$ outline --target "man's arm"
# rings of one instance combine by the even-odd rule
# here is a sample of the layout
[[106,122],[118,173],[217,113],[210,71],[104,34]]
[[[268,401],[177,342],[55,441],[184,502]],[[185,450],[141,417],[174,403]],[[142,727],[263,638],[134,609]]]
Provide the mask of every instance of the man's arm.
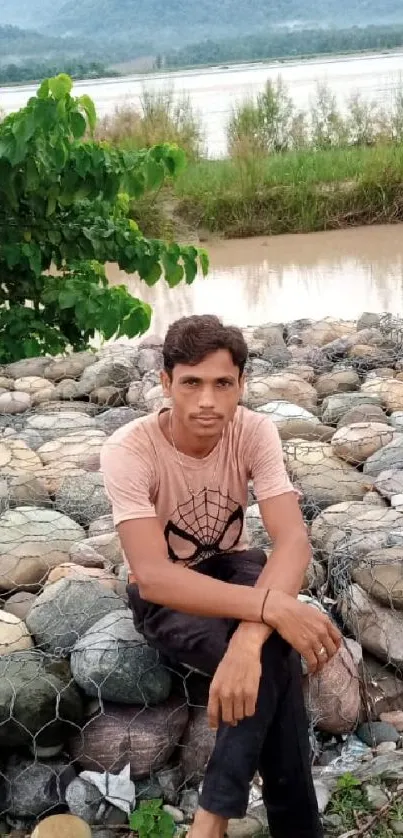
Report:
[[161,525],[157,518],[129,519],[118,525],[119,537],[131,570],[139,587],[140,596],[145,600],[171,608],[185,613],[211,617],[234,618],[254,623],[260,623],[265,592],[263,589],[243,586],[219,581],[205,575],[171,562],[168,557],[167,548]]
[[[295,597],[299,594],[306,570],[311,559],[312,554],[307,533],[296,494],[292,491],[287,493],[261,501],[259,505],[262,518],[265,528],[274,544],[274,549],[256,583],[257,588],[276,590]],[[263,624],[259,625],[243,621],[237,631],[237,635],[257,644],[260,648],[270,635],[273,629]]]

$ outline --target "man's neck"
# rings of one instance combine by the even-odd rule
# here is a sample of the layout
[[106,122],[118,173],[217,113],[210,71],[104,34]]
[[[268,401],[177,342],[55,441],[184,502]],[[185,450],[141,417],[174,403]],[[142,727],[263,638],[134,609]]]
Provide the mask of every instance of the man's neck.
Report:
[[[209,455],[221,438],[221,433],[217,436],[207,439],[199,438],[189,433],[177,419],[173,413],[172,418],[172,433],[175,446],[178,452],[197,459],[202,459]],[[168,442],[172,445],[170,411],[167,410],[160,414],[159,419],[160,427]]]

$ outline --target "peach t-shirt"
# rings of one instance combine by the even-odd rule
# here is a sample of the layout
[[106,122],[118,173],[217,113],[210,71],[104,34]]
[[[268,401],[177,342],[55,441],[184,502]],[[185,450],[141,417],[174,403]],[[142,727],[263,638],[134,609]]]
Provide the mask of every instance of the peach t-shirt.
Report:
[[[225,429],[222,439],[207,457],[198,459],[179,453],[183,471],[178,461],[178,455],[161,430],[157,413],[139,418],[115,431],[104,445],[101,455],[101,465],[107,494],[111,500],[115,526],[125,520],[158,517],[163,528],[170,559],[192,566],[213,555],[246,549],[248,545],[245,522],[248,494],[248,482],[252,479],[257,502],[294,490],[286,472],[279,434],[271,418],[238,406],[233,420]],[[194,498],[188,488],[199,493]]]

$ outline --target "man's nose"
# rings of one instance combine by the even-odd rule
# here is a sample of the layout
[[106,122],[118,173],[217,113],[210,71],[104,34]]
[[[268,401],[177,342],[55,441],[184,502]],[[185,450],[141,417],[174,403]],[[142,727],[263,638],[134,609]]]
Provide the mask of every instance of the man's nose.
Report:
[[212,386],[206,386],[201,389],[199,395],[199,407],[204,409],[213,407],[215,403],[214,392]]

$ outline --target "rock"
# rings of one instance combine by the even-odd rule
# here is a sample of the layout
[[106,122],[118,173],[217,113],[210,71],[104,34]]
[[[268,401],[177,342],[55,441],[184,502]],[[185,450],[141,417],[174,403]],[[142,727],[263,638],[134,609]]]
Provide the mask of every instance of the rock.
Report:
[[332,832],[337,831],[337,835],[342,835],[343,819],[340,815],[336,814],[330,814],[324,816],[323,821],[324,827]]
[[326,809],[330,801],[331,797],[331,792],[328,786],[323,782],[319,780],[315,779],[314,781],[314,785],[318,806],[319,811],[322,815]]
[[[102,555],[107,562],[114,566],[121,564],[123,561],[123,553],[119,537],[117,532],[111,532],[96,536],[92,536],[86,540],[86,547],[92,547],[98,553]],[[74,561],[77,554],[75,546],[71,548],[70,554],[71,560]]]
[[304,577],[301,589],[302,591],[319,590],[326,582],[326,571],[324,566],[320,563],[314,560],[311,560]]
[[139,379],[139,373],[134,365],[129,358],[125,358],[122,356],[115,360],[106,358],[95,363],[85,369],[80,379],[80,383],[81,395],[88,395],[94,390],[101,387],[107,387],[112,386],[120,389],[129,387],[131,382]]
[[92,824],[100,822],[100,816],[104,821],[105,811],[105,807],[103,804],[104,799],[102,794],[96,786],[80,777],[76,777],[71,781],[66,790],[66,799],[70,812],[75,815]]
[[403,820],[390,819],[388,822],[389,827],[391,828],[394,833],[395,834],[399,834],[399,835],[403,834]]
[[[48,413],[54,414],[59,411],[62,412],[69,412],[73,411],[80,414],[84,413],[92,417],[95,416],[99,409],[97,406],[87,401],[80,401],[78,393],[73,396],[68,396],[69,399],[73,398],[78,400],[70,401],[67,405],[65,401],[52,400],[51,402],[41,404],[39,411],[41,415]],[[60,385],[57,385],[55,392],[56,393],[57,389]]]
[[307,708],[318,729],[333,734],[346,734],[354,730],[359,714],[361,700],[360,693],[360,680],[357,666],[350,651],[346,646],[342,645],[336,654],[325,666],[319,674],[314,674],[304,679],[304,689]]
[[94,579],[98,581],[107,589],[119,593],[119,582],[116,576],[112,573],[102,568],[87,567],[72,563],[64,563],[51,570],[45,583],[45,587],[58,581],[65,578],[80,580],[84,581]]
[[378,786],[371,785],[367,785],[365,788],[366,795],[370,806],[373,810],[377,811],[381,809],[388,803],[389,799],[383,790]]
[[4,611],[0,611],[0,655],[7,655],[17,651],[23,651],[32,648],[33,644],[32,639],[24,622],[13,614]]
[[[216,735],[214,731],[212,731],[208,724],[206,707],[191,707],[190,713],[189,722],[181,742],[180,755],[180,762],[182,769],[183,775],[189,785],[197,786],[203,779],[206,766],[214,748]],[[184,808],[181,800],[180,802],[180,808]]]
[[[311,413],[316,413],[317,395],[315,388],[303,379],[294,374],[290,374],[285,371],[283,372],[267,376],[259,382],[259,384],[252,382],[248,383],[245,389],[244,401],[249,406],[263,406],[268,403],[275,401],[285,401],[304,408]],[[256,403],[256,398],[259,403]]]
[[66,761],[59,758],[55,760],[37,762],[18,755],[12,755],[4,771],[7,782],[7,799],[6,806],[10,814],[14,816],[35,818],[46,812],[50,812],[57,807],[65,803],[65,791],[68,784],[75,775],[73,767]]
[[36,600],[27,617],[27,625],[36,642],[44,651],[60,656],[65,656],[69,655],[77,641],[97,622],[103,617],[126,607],[123,600],[96,580],[86,581],[66,578],[46,587]]
[[169,804],[165,804],[163,807],[164,811],[171,816],[175,824],[180,824],[184,822],[184,815],[182,811],[178,808]]
[[96,353],[88,352],[77,352],[69,356],[59,359],[53,361],[46,366],[43,371],[43,375],[48,379],[56,382],[65,379],[75,379],[80,377],[86,368],[96,363],[98,357]]
[[179,805],[182,811],[184,812],[186,819],[190,820],[193,819],[195,812],[198,807],[199,797],[198,792],[192,789],[188,789],[183,792],[180,797]]
[[259,505],[257,504],[247,507],[245,518],[247,533],[253,547],[258,548],[267,549],[271,542],[270,538],[265,528],[260,514]]
[[14,388],[14,380],[11,378],[1,375],[0,376],[0,388],[3,390],[13,390]]
[[125,405],[125,390],[110,385],[110,386],[99,387],[93,390],[90,394],[90,400],[91,402],[101,406],[120,406]]
[[0,591],[12,591],[19,588],[35,587],[45,580],[50,569],[68,560],[71,545],[85,538],[85,532],[78,524],[66,516],[53,510],[27,506],[4,512],[0,519],[0,561],[1,565],[0,584]]
[[163,357],[161,348],[142,347],[144,348],[139,348],[136,365],[142,377],[145,373],[154,370],[160,370],[163,366]]
[[398,667],[403,664],[403,613],[395,612],[381,606],[369,597],[367,593],[355,583],[349,587],[341,601],[341,612],[347,626],[352,633],[361,643],[363,647],[382,660]]
[[132,614],[129,608],[106,615],[95,623],[76,643],[71,653],[71,666],[74,679],[86,695],[117,703],[154,705],[162,702],[169,697],[171,689],[171,677],[169,671],[161,664],[159,653],[150,647],[134,628]]
[[144,779],[138,779],[135,784],[136,788],[136,801],[146,800],[150,800],[163,797],[163,791],[158,781],[155,777],[151,776]]
[[71,401],[75,399],[79,399],[82,394],[81,389],[79,382],[72,379],[65,379],[59,382],[55,387],[54,392],[55,399],[58,401],[59,400]]
[[[130,386],[126,394],[126,401],[128,405],[132,405],[136,408],[141,407],[145,407],[144,397],[144,390],[143,392],[142,382],[138,381],[134,381]],[[157,399],[162,399],[162,391],[158,389],[157,395]]]
[[260,836],[262,832],[262,825],[260,821],[250,815],[246,815],[243,819],[230,819],[228,823],[227,832],[228,838],[253,838],[253,836]]
[[315,418],[315,422],[304,419],[290,419],[282,421],[277,421],[276,424],[281,440],[286,441],[293,438],[297,438],[309,440],[316,440],[325,442],[330,441],[334,433],[334,428],[329,426],[324,425]]
[[30,472],[20,471],[4,477],[0,477],[0,496],[3,500],[3,511],[9,508],[28,506],[48,506],[50,501],[48,492],[45,485],[41,479]]
[[371,484],[366,482],[364,476],[332,454],[331,446],[321,442],[295,439],[284,443],[284,449],[288,470],[292,479],[302,491],[305,509],[311,514],[332,504],[346,500],[361,499]]
[[360,724],[357,730],[357,735],[369,748],[384,742],[391,742],[395,743],[399,741],[399,734],[394,726],[385,722],[380,721],[378,722],[364,723]]
[[[294,323],[288,324],[287,330],[289,334],[299,332],[303,343],[306,346],[314,345],[315,346],[323,346],[351,331],[353,327],[335,319],[328,317],[321,320],[312,322],[308,324],[301,321]],[[301,328],[299,325],[301,322]]]
[[8,438],[3,438],[0,442],[0,472],[2,477],[7,476],[14,476],[21,473],[25,475],[29,473],[33,476],[42,466],[40,458],[37,453],[31,450],[23,440]]
[[293,421],[308,421],[313,424],[320,424],[318,418],[310,411],[296,404],[294,404],[285,400],[273,400],[261,405],[258,411],[270,415],[270,418],[277,424],[282,424]]
[[388,754],[395,751],[397,747],[396,742],[386,741],[380,743],[379,744],[376,748],[376,753],[377,755]]
[[352,370],[340,370],[329,373],[324,373],[318,377],[315,384],[315,388],[320,399],[338,393],[358,390],[360,385],[360,380],[358,374]]
[[338,394],[327,397],[322,404],[322,422],[326,424],[337,424],[347,412],[354,408],[364,405],[375,405],[380,406],[381,402],[380,398],[375,395],[360,391],[356,392]]
[[380,720],[391,725],[399,732],[403,732],[403,710],[396,710],[394,711],[384,712],[380,714]]
[[403,411],[396,411],[391,413],[389,418],[390,420],[391,425],[401,432],[403,429]]
[[108,436],[112,434],[117,429],[131,422],[145,414],[141,411],[135,410],[129,407],[117,407],[105,411],[95,418],[95,426],[105,433]]
[[22,591],[16,593],[9,597],[4,606],[4,612],[6,613],[13,614],[21,620],[25,620],[26,617],[36,598],[35,594],[28,592]]
[[403,611],[403,547],[391,547],[372,551],[361,557],[358,563],[352,570],[352,577],[364,590],[383,605]]
[[59,463],[55,462],[46,466],[41,465],[35,473],[36,476],[49,495],[56,495],[62,483],[66,476],[74,475],[74,476],[78,477],[88,473],[79,468],[75,463],[63,462]]
[[302,378],[310,384],[314,384],[315,380],[315,371],[311,365],[305,364],[290,364],[287,368],[287,372],[297,375]]
[[380,325],[381,316],[379,314],[367,312],[364,312],[360,317],[357,322],[357,332],[363,329],[372,328],[378,328]]
[[47,379],[39,376],[29,376],[18,378],[14,381],[14,386],[15,390],[28,393],[32,395],[44,390],[52,390],[53,386]]
[[361,393],[373,395],[378,397],[385,408],[390,412],[403,410],[403,382],[393,378],[389,379],[379,378],[362,383]]
[[188,709],[182,699],[173,697],[163,704],[153,707],[121,705],[105,703],[103,707],[104,712],[88,720],[84,728],[70,740],[69,749],[71,758],[78,761],[84,770],[119,772],[129,761],[132,779],[146,777],[164,767],[181,740],[188,718]]
[[184,779],[181,767],[179,764],[172,767],[165,768],[157,772],[157,779],[162,791],[163,799],[169,804],[176,804],[178,797],[179,790],[183,784]]
[[403,435],[398,434],[393,440],[370,456],[366,461],[364,465],[364,473],[376,477],[383,471],[391,469],[398,469],[403,468]]
[[59,814],[47,818],[41,821],[36,827],[32,834],[32,838],[91,838],[92,832],[88,824],[81,819],[73,815]]
[[369,423],[357,423],[338,429],[332,438],[331,443],[332,449],[335,455],[355,465],[365,462],[370,456],[389,443],[394,439],[395,433],[388,425],[374,422]]
[[71,433],[75,433],[82,429],[95,429],[95,424],[94,419],[83,413],[77,414],[77,411],[70,411],[66,409],[65,411],[59,411],[55,413],[35,414],[28,417],[25,424],[26,428],[39,432],[43,440],[43,443],[63,437]]
[[379,405],[363,403],[351,408],[344,413],[338,422],[337,427],[339,428],[358,423],[365,423],[374,422],[384,424],[389,424],[389,419],[384,411]]
[[88,529],[88,533],[89,537],[113,533],[115,529],[113,521],[113,516],[111,514],[102,516],[96,519],[91,522]]
[[22,359],[19,361],[8,364],[3,368],[6,375],[14,379],[23,378],[33,376],[43,376],[44,370],[49,365],[49,358],[43,357],[34,358]]
[[38,449],[38,454],[43,464],[46,465],[60,461],[67,461],[89,471],[95,471],[99,470],[100,464],[100,453],[102,446],[106,439],[106,435],[101,431],[95,428],[93,429],[83,430],[76,433],[72,433],[46,443]]
[[[387,668],[371,655],[365,654],[364,659],[364,667],[366,682],[366,687],[368,696],[369,710],[371,714],[371,719],[376,720],[385,712],[403,710],[403,681],[394,670]],[[362,721],[367,720],[362,712]]]
[[29,650],[0,656],[0,745],[2,749],[7,748],[12,749],[32,746],[49,747],[63,743],[67,735],[83,721],[83,709],[82,702],[78,689],[72,679],[70,670],[66,662],[53,661],[38,650]]
[[322,550],[329,558],[331,566],[335,566],[339,561],[348,570],[355,566],[361,558],[366,556],[367,552],[387,547],[396,546],[402,544],[403,528],[403,518],[402,514],[392,509],[365,503],[353,505],[339,504],[328,508],[312,523],[311,536],[314,545]]
[[55,508],[68,516],[83,526],[87,526],[94,519],[111,512],[111,503],[105,492],[103,475],[99,472],[80,472],[79,475],[66,476],[60,483],[55,499]]
[[[146,393],[143,387],[143,395],[146,408],[149,412],[157,411],[163,407],[169,404],[169,400],[165,399],[163,392],[162,386],[159,384],[154,387],[150,388]],[[133,404],[133,401],[128,402]]]
[[28,428],[22,431],[18,431],[11,429],[5,429],[4,438],[11,439],[9,438],[16,439],[25,443],[31,451],[36,451],[43,443],[44,441],[40,434],[36,431]]
[[73,545],[70,551],[70,561],[68,564],[72,563],[82,567],[93,568],[104,568],[105,562],[104,556],[87,543],[87,540],[83,540]]
[[374,488],[384,497],[390,500],[396,495],[399,495],[403,493],[403,470],[399,469],[394,469],[392,468],[379,473],[374,481]]

